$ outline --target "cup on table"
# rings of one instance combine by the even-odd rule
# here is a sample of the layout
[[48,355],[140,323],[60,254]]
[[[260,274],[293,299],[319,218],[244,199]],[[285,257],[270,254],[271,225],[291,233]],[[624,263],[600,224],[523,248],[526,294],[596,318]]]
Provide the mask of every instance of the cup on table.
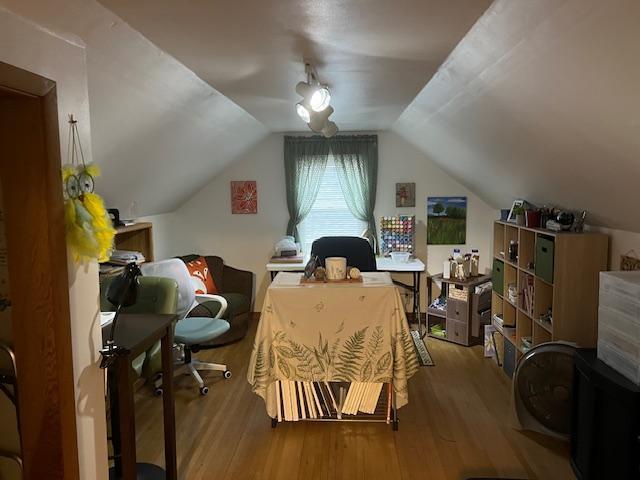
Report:
[[345,257],[326,257],[325,262],[326,276],[329,281],[336,280],[342,280],[346,279],[347,271],[346,272],[347,265],[347,261]]

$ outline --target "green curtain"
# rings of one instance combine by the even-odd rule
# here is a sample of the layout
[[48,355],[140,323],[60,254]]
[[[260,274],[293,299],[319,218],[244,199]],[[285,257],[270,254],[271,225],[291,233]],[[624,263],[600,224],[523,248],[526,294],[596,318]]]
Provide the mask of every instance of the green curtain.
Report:
[[287,228],[287,235],[293,235],[299,242],[298,226],[309,213],[316,199],[329,155],[329,143],[322,137],[316,136],[310,137],[284,136],[284,156],[287,203],[290,216]]
[[341,135],[329,139],[331,153],[338,168],[339,181],[348,207],[353,215],[361,221],[366,222],[367,226],[363,236],[368,239],[377,255],[379,252],[374,211],[376,199],[378,160],[378,152],[377,135],[363,135],[347,136]]

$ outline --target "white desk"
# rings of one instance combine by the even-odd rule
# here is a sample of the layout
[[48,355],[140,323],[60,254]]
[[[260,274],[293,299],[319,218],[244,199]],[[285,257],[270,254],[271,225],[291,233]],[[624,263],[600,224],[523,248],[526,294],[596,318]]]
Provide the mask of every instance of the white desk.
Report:
[[[420,326],[421,319],[420,308],[420,276],[426,269],[425,264],[419,259],[413,259],[407,262],[400,262],[392,260],[390,257],[380,257],[376,257],[377,271],[396,273],[411,273],[413,278],[411,286],[397,280],[392,281],[397,285],[412,292],[413,296],[413,313],[414,321],[418,321],[418,327],[422,336],[426,335],[426,324],[423,332]],[[290,263],[267,263],[266,268],[270,273],[272,281],[279,272],[303,272],[308,260],[306,256],[304,262]]]

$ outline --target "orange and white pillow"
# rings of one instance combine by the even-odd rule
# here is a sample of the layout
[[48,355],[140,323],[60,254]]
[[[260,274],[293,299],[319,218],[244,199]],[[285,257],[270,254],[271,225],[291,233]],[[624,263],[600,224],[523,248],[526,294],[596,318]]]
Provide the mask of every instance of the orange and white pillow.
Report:
[[217,294],[218,290],[216,286],[206,261],[203,257],[199,257],[185,264],[189,272],[194,290],[196,294]]

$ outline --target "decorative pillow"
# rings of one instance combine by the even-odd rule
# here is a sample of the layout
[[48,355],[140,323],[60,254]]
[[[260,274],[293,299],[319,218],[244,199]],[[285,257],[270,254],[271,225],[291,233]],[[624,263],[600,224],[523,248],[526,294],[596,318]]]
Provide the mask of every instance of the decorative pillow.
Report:
[[196,294],[217,294],[218,290],[208,267],[206,260],[202,257],[198,257],[198,258],[186,263],[187,268],[190,274],[193,287]]

